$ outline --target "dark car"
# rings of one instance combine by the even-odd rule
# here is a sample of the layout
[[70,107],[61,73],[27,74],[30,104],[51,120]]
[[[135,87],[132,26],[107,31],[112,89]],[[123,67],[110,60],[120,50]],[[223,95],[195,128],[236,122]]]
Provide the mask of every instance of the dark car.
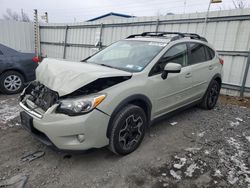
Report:
[[1,92],[5,94],[14,94],[19,92],[23,89],[25,84],[35,79],[35,69],[37,68],[38,64],[38,58],[36,58],[34,53],[22,53],[15,50],[4,45],[0,44],[0,92]]

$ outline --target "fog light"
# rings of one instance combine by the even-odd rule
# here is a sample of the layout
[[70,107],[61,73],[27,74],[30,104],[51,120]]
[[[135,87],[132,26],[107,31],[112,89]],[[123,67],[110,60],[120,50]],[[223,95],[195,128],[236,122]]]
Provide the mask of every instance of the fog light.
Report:
[[85,139],[85,135],[84,134],[81,134],[77,135],[77,138],[80,143],[82,143]]

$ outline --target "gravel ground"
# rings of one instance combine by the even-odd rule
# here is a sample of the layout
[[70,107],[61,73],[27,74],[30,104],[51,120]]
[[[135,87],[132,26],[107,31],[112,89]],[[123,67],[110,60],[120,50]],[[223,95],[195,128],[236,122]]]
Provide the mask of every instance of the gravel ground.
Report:
[[[0,187],[8,184],[18,185],[17,181],[21,178],[25,179],[28,178],[25,187],[143,187],[181,187],[185,188],[192,187],[250,187],[250,108],[234,105],[226,104],[224,99],[220,101],[214,110],[207,111],[195,107],[182,112],[168,119],[155,123],[146,135],[144,140],[139,149],[129,155],[122,157],[116,156],[105,148],[93,150],[83,153],[70,154],[53,151],[32,138],[20,125],[20,121],[18,116],[19,110],[17,103],[17,96],[8,96],[0,95]],[[45,151],[45,156],[30,162],[23,162],[20,158],[36,151]]]

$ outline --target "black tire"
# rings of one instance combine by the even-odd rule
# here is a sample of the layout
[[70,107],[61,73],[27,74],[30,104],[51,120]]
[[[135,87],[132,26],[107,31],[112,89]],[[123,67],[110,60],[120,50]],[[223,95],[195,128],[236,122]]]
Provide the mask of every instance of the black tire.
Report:
[[121,155],[126,155],[132,152],[138,148],[141,143],[143,139],[145,134],[145,130],[147,126],[147,119],[145,113],[142,108],[132,104],[125,107],[119,112],[117,114],[114,119],[112,123],[112,128],[110,138],[109,146],[110,150],[116,154]]
[[[14,94],[18,93],[22,91],[24,87],[24,76],[19,73],[15,71],[8,71],[0,75],[0,91],[5,94]],[[11,80],[13,81],[12,84],[7,84],[11,82]]]
[[213,109],[217,102],[219,96],[221,85],[218,81],[214,80],[212,80],[203,98],[201,104],[200,102],[200,107],[205,109],[209,110]]

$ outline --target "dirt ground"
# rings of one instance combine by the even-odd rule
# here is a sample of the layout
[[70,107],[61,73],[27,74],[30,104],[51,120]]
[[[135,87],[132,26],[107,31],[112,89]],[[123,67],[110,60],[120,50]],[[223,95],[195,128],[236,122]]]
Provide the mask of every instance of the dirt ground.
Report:
[[242,106],[250,108],[250,98],[246,97],[243,98],[239,97],[233,97],[226,95],[221,95],[219,99],[220,103],[225,104],[230,104],[235,105]]
[[[115,155],[105,148],[89,151],[85,153],[69,154],[55,151],[45,146],[36,140],[20,126],[20,121],[18,116],[19,110],[17,103],[17,96],[8,96],[0,95],[0,187],[10,184],[14,187],[20,186],[20,181],[16,184],[20,177],[27,178],[26,187],[130,187],[181,187],[185,188],[202,187],[250,187],[250,107],[248,99],[241,100],[225,96],[221,97],[219,102],[215,109],[208,111],[195,107],[182,112],[172,117],[154,124],[147,133],[144,140],[139,149],[127,156],[121,157]],[[31,162],[22,161],[21,158],[36,151],[44,151],[46,155]]]

